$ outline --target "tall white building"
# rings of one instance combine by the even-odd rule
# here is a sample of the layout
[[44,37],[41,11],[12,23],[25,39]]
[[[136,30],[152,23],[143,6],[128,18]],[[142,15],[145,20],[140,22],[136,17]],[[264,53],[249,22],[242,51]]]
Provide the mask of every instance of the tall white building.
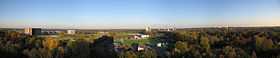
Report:
[[152,30],[152,28],[150,27],[146,27],[145,30],[147,32],[151,32]]

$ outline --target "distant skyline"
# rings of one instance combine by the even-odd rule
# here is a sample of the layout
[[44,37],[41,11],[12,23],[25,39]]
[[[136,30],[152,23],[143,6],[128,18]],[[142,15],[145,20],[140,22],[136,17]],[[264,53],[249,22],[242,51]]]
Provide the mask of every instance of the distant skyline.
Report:
[[229,26],[233,27],[260,26],[280,26],[280,0],[0,0],[0,28],[21,28],[28,27],[51,28],[63,28],[70,29],[68,28],[77,29],[105,29],[138,28],[144,28],[148,26],[157,28],[170,27],[182,28],[203,27],[208,27]]

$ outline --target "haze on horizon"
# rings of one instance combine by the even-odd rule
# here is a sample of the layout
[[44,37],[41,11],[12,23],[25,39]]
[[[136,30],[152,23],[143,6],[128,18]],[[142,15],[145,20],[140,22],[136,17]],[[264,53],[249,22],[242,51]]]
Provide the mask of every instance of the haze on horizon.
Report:
[[252,26],[280,26],[280,0],[0,0],[0,28],[18,28],[29,27],[52,28],[77,28],[86,29],[91,28],[95,29],[120,28],[144,28],[148,26],[157,27],[159,28],[171,26],[179,28],[204,27],[229,26],[241,27]]

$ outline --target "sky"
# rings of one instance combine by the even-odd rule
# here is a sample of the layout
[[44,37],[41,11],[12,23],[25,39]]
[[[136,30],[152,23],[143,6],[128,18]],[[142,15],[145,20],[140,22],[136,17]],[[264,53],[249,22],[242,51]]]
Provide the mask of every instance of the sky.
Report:
[[280,0],[0,0],[0,28],[22,28],[26,27],[53,28],[64,28],[87,29],[103,29],[134,28],[144,28],[148,26],[156,28],[174,27],[179,28],[209,27],[226,26],[237,27],[260,26],[280,26]]

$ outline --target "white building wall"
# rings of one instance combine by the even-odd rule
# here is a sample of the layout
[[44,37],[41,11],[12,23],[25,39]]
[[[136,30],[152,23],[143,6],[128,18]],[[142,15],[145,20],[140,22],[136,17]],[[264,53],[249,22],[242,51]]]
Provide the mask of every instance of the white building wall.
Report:
[[67,30],[67,34],[76,34],[76,30]]

